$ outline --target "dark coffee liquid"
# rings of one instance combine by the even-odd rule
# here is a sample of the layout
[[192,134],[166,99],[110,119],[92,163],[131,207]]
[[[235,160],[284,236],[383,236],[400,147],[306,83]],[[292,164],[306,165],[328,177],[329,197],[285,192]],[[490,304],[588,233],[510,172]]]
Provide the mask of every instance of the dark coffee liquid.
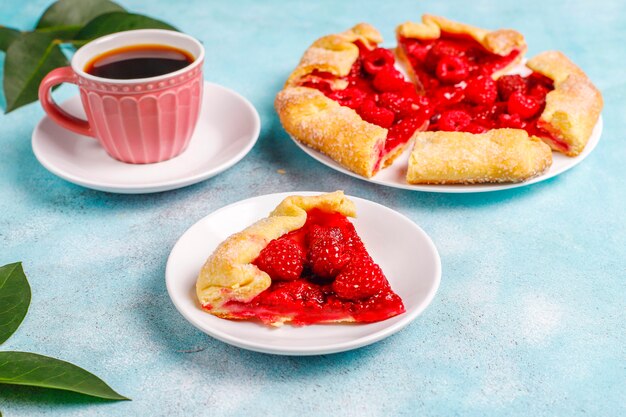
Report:
[[94,76],[111,79],[136,79],[154,77],[177,71],[191,64],[195,60],[188,52],[173,47],[162,45],[134,45],[109,51],[92,59],[85,67],[85,72]]

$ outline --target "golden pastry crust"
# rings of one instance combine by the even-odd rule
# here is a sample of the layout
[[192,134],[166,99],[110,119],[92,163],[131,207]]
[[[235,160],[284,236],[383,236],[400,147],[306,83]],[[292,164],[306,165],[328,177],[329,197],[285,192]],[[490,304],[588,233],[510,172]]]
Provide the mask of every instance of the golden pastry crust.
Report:
[[603,100],[601,94],[584,72],[563,54],[557,51],[548,51],[539,54],[528,61],[526,65],[531,69],[546,76],[554,81],[554,90],[548,93],[546,97],[546,106],[539,119],[540,126],[568,145],[568,149],[565,149],[557,143],[549,140],[545,140],[552,148],[569,156],[575,156],[581,153],[586,145],[597,122],[603,106]]
[[379,126],[364,121],[353,109],[343,106],[328,98],[318,90],[305,87],[288,87],[278,94],[275,101],[275,107],[284,128],[290,135],[300,142],[312,148],[325,154],[345,167],[358,174],[369,178],[377,172],[380,166],[379,159],[384,148],[388,130]]
[[[342,106],[315,89],[298,85],[314,76],[314,71],[327,72],[339,77],[347,76],[359,55],[359,49],[353,42],[360,41],[369,48],[373,48],[383,40],[380,33],[370,25],[362,23],[343,33],[326,36],[317,40],[305,52],[299,64],[288,79],[283,90],[279,92],[275,100],[275,107],[284,128],[291,136],[300,142],[328,156],[348,169],[362,176],[369,178],[388,165],[406,149],[408,142],[398,147],[381,158],[389,130],[365,121],[352,109]],[[347,87],[346,80],[335,80],[333,86],[336,91]]]
[[359,55],[359,50],[354,42],[360,41],[369,48],[372,49],[383,40],[379,32],[371,25],[365,23],[361,23],[342,33],[325,36],[315,41],[305,52],[298,65],[289,77],[284,87],[295,86],[300,84],[305,76],[315,71],[327,72],[339,77],[348,75],[352,66]]
[[228,309],[223,305],[229,301],[248,302],[271,285],[271,278],[252,263],[271,240],[304,226],[307,218],[307,211],[316,208],[331,212],[337,212],[350,217],[355,217],[356,211],[354,204],[340,191],[316,196],[291,196],[284,199],[267,217],[260,220],[240,232],[234,234],[221,243],[207,260],[199,273],[196,285],[196,294],[203,309],[219,317],[231,318]]
[[[500,29],[491,31],[462,23],[449,20],[442,17],[424,14],[421,23],[407,22],[400,25],[396,28],[396,34],[399,41],[404,38],[430,40],[437,39],[441,36],[441,32],[466,35],[474,39],[488,51],[498,55],[504,56],[516,50],[520,51],[519,55],[507,66],[497,71],[492,75],[494,79],[507,72],[520,63],[527,48],[523,35],[515,30],[507,29]],[[405,67],[411,78],[416,84],[421,85],[402,47],[399,45],[396,49],[396,54]]]
[[499,182],[520,182],[541,174],[552,164],[552,156],[550,148],[537,137],[530,137],[523,129],[496,129],[480,134],[461,132],[421,132],[417,134],[414,147],[410,156],[406,182],[413,184],[465,184]]

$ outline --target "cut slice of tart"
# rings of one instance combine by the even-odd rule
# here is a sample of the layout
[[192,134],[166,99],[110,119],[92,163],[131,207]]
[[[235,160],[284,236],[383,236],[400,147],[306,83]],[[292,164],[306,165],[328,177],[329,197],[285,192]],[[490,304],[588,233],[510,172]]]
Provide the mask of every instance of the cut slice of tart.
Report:
[[393,292],[381,269],[371,258],[348,217],[355,216],[355,205],[340,191],[311,197],[291,196],[282,201],[270,215],[226,239],[208,259],[199,274],[196,285],[197,296],[203,309],[216,316],[229,319],[256,320],[275,326],[290,323],[296,325],[349,322],[366,323],[388,319],[405,311],[401,298]]
[[285,130],[298,141],[325,154],[351,171],[369,178],[391,163],[407,146],[415,132],[426,128],[429,115],[425,100],[417,94],[415,88],[395,67],[394,53],[376,46],[383,40],[377,30],[366,24],[360,24],[345,32],[327,36],[317,40],[307,49],[298,66],[290,76],[284,88],[276,97],[275,107]]
[[563,53],[556,51],[548,51],[539,54],[528,61],[526,65],[536,74],[540,74],[553,82],[554,88],[547,92],[545,99],[545,106],[535,122],[536,135],[540,137],[555,150],[570,156],[575,156],[581,153],[586,145],[599,118],[603,105],[602,95],[583,71],[571,61]]
[[529,136],[523,129],[494,129],[484,133],[474,134],[463,132],[421,132],[417,135],[414,147],[410,156],[407,174],[407,182],[414,184],[468,184],[498,182],[519,182],[541,174],[552,162],[552,156],[549,147],[538,138]]
[[601,95],[582,70],[560,52],[544,52],[528,61],[528,75],[504,75],[520,62],[526,47],[522,35],[512,30],[491,31],[451,21],[440,17],[425,15],[422,23],[404,23],[397,28],[398,55],[415,81],[430,100],[432,112],[428,131],[459,131],[471,133],[483,133],[492,129],[509,128],[525,130],[529,135],[541,138],[553,149],[569,156],[578,155],[584,148],[598,119],[602,106]]
[[407,22],[397,27],[396,32],[398,43],[397,53],[412,78],[425,93],[430,93],[434,90],[446,86],[451,86],[481,75],[488,75],[495,78],[507,72],[520,62],[527,48],[523,35],[512,29],[488,30],[427,14],[422,17],[422,23]]

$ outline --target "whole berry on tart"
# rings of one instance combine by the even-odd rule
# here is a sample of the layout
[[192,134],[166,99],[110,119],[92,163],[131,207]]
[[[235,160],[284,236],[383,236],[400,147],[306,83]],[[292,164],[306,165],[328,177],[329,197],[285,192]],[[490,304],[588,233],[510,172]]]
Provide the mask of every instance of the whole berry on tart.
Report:
[[[308,49],[276,99],[276,108],[284,128],[296,140],[325,154],[357,174],[370,177],[393,162],[405,148],[415,143],[407,169],[407,182],[412,183],[466,183],[523,181],[543,173],[552,163],[551,149],[575,157],[584,149],[602,109],[602,97],[582,70],[560,52],[544,52],[527,61],[525,75],[509,74],[521,63],[527,47],[522,34],[508,29],[491,31],[425,14],[421,23],[404,22],[396,29],[398,45],[394,52],[378,47],[383,38],[371,25],[360,24],[345,32],[320,38]],[[401,66],[409,76],[408,80],[397,70]]]
[[287,323],[298,325],[351,322],[366,323],[388,319],[405,311],[401,298],[392,290],[382,270],[371,257],[348,217],[355,216],[355,205],[340,191],[311,197],[291,196],[282,201],[270,215],[226,239],[208,259],[199,274],[196,285],[197,296],[204,310],[219,317],[242,320],[257,320],[269,325],[278,326]]

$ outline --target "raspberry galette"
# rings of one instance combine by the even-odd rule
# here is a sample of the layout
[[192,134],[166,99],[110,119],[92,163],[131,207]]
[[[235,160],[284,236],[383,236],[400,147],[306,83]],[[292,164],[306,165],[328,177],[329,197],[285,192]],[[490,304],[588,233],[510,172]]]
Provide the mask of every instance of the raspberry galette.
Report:
[[[519,182],[539,175],[551,166],[552,158],[551,149],[576,157],[584,148],[603,108],[601,95],[581,69],[559,52],[545,52],[528,61],[525,75],[509,74],[521,62],[527,47],[522,34],[512,30],[490,31],[425,14],[421,23],[404,23],[396,29],[398,44],[395,53],[377,46],[383,39],[371,25],[360,24],[343,33],[320,38],[308,49],[276,99],[275,105],[284,128],[295,139],[325,154],[357,174],[370,177],[393,162],[408,145],[415,142],[407,171],[407,181],[414,184],[437,183]],[[407,81],[397,67],[402,66],[410,77]]]
[[283,200],[268,216],[226,239],[208,259],[199,274],[196,285],[197,296],[204,310],[219,317],[231,319],[254,319],[270,325],[279,326],[285,323],[304,325],[319,323],[355,322],[364,323],[380,321],[405,312],[401,298],[394,293],[381,269],[371,258],[348,217],[355,216],[355,205],[340,191],[316,196],[291,196]]

